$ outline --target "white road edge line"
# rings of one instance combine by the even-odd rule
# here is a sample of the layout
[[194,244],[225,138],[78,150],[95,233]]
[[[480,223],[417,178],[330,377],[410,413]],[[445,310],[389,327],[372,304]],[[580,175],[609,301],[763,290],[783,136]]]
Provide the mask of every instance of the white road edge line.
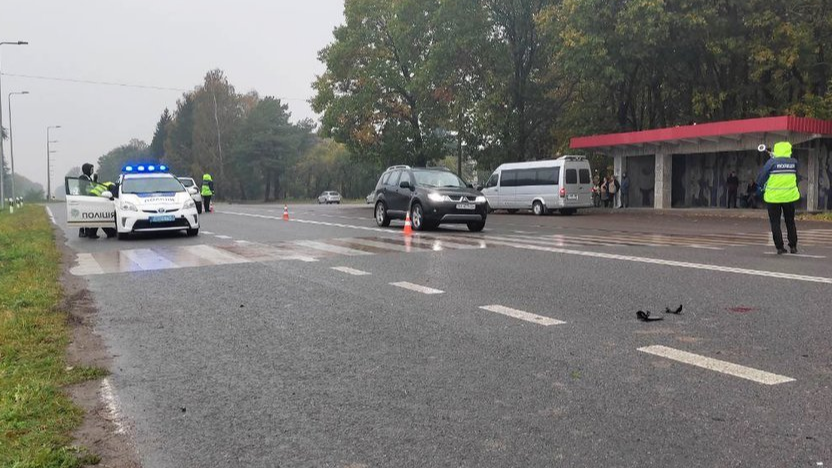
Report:
[[[828,257],[824,256],[811,255],[803,254],[788,254],[784,256],[793,257],[805,258],[816,259],[825,259]],[[764,255],[779,255],[774,252],[764,252]]]
[[119,408],[118,401],[108,377],[102,380],[100,392],[101,398],[105,405],[109,414],[109,419],[113,422],[116,427],[115,434],[125,434],[126,430],[124,422],[124,418]]
[[766,385],[776,385],[795,381],[795,379],[747,367],[686,352],[663,346],[655,345],[639,348],[637,350],[645,353],[673,360],[679,362],[714,371]]
[[433,295],[442,294],[445,292],[440,290],[418,285],[412,283],[406,282],[399,282],[395,283],[390,283],[390,285],[401,288],[410,290],[424,294],[429,295]]
[[540,325],[547,326],[561,325],[567,323],[562,321],[510,308],[498,305],[481,306],[480,309],[515,318]]
[[53,224],[57,226],[57,223],[55,219],[52,210],[51,211],[50,207],[47,206],[45,207],[52,224]]
[[347,267],[333,267],[330,269],[337,271],[348,274],[354,276],[367,276],[371,275],[371,273]]
[[219,239],[226,240],[231,240],[232,238],[232,237],[224,235],[216,235],[215,237]]

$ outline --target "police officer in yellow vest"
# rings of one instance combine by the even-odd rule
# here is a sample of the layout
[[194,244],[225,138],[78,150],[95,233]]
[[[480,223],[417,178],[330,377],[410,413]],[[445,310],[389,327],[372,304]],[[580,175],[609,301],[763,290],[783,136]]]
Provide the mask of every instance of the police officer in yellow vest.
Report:
[[788,244],[792,254],[798,253],[797,247],[798,239],[795,221],[795,204],[800,198],[798,187],[798,161],[792,157],[792,145],[787,142],[778,142],[771,153],[772,158],[765,165],[758,176],[757,183],[763,193],[763,198],[767,205],[773,238],[778,255],[786,253],[781,228],[781,214],[785,221],[788,237]]
[[203,198],[203,205],[204,213],[209,213],[211,205],[211,199],[214,193],[213,189],[214,187],[212,178],[210,174],[203,174],[203,181],[201,189],[201,194]]

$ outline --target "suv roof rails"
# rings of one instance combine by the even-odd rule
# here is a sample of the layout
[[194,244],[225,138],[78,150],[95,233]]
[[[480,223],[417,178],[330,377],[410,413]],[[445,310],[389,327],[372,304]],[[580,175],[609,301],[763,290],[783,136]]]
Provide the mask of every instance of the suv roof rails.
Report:
[[387,168],[385,172],[388,171],[400,169],[411,169],[411,167],[407,165],[394,165],[396,166],[391,166]]

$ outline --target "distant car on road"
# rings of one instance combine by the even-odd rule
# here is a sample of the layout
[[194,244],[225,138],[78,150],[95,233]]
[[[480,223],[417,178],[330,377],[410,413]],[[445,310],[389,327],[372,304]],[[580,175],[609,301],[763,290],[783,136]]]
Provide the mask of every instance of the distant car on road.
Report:
[[203,199],[201,193],[200,188],[195,182],[193,178],[187,177],[178,177],[178,179],[190,194],[196,205],[197,210],[200,215],[203,210]]
[[390,224],[391,219],[404,219],[409,211],[413,229],[418,231],[432,229],[441,224],[466,224],[469,230],[475,232],[482,231],[486,223],[487,213],[486,197],[453,173],[444,168],[412,168],[408,166],[394,166],[387,169],[378,181],[375,196],[375,218],[378,225],[384,227]]
[[341,195],[336,191],[325,191],[317,198],[318,204],[340,204],[341,200]]

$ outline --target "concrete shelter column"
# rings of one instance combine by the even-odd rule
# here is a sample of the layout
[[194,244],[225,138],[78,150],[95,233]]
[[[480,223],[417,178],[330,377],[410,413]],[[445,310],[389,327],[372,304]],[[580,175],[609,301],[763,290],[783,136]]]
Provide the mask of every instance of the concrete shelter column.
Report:
[[818,196],[819,186],[819,160],[821,144],[820,140],[816,140],[809,151],[808,160],[808,179],[806,199],[807,199],[807,211],[813,211],[819,209],[819,200]]
[[[621,178],[623,171],[624,157],[620,155],[614,155],[614,175],[617,180],[621,183]],[[613,200],[613,207],[618,208],[621,204],[621,196],[619,190],[615,195],[615,200]]]
[[664,209],[671,208],[672,163],[672,154],[657,153],[655,156],[655,177],[654,200],[654,208],[659,209]]

